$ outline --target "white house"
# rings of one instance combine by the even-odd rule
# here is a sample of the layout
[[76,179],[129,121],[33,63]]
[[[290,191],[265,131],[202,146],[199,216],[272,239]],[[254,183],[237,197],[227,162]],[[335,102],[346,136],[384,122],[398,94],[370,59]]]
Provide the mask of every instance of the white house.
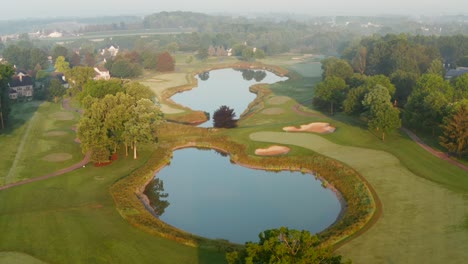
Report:
[[96,67],[94,67],[94,71],[96,72],[96,76],[92,79],[97,80],[109,80],[111,76],[110,75],[109,71],[102,71],[100,70]]

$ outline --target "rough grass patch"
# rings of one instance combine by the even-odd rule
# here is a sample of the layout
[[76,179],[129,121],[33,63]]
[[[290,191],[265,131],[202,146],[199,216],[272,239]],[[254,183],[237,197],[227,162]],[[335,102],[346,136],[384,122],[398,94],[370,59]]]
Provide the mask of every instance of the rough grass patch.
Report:
[[67,132],[63,131],[50,131],[44,134],[47,136],[53,137],[58,136],[63,136],[68,134]]
[[285,112],[284,109],[280,108],[266,108],[268,109],[264,109],[261,113],[261,114],[268,115],[279,115],[284,113]]
[[54,119],[59,120],[65,121],[68,120],[72,120],[74,119],[74,115],[72,113],[68,112],[57,112],[50,115],[48,116]]
[[54,154],[50,154],[42,158],[43,160],[51,162],[60,162],[64,161],[69,160],[73,157],[72,154],[68,153],[52,153]]
[[268,101],[269,104],[276,105],[280,105],[285,103],[289,101],[290,99],[291,101],[291,98],[286,96],[277,96],[270,98]]

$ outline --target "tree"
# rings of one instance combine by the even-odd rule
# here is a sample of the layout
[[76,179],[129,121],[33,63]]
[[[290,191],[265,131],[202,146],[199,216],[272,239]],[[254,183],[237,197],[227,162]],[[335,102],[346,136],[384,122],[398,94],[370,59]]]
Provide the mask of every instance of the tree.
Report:
[[32,69],[38,65],[45,69],[48,68],[48,58],[47,53],[43,50],[38,48],[34,48],[30,50],[30,64],[28,69]]
[[445,147],[449,152],[456,153],[460,159],[463,154],[468,152],[468,109],[465,105],[461,105],[456,113],[444,119],[444,123],[442,126],[443,131],[443,135],[439,137],[439,141],[441,145]]
[[237,120],[234,119],[236,115],[234,112],[234,109],[232,109],[224,105],[218,109],[214,112],[213,117],[213,121],[214,127],[219,128],[233,128],[237,126]]
[[324,80],[328,77],[333,77],[331,76],[342,78],[340,79],[346,80],[350,78],[353,74],[353,69],[350,65],[346,60],[339,59],[335,57],[330,57],[323,60],[322,61],[322,69],[323,71],[322,76],[322,80]]
[[202,61],[206,60],[209,56],[208,49],[206,48],[200,47],[202,48],[199,48],[196,55],[197,59],[201,60]]
[[57,79],[52,79],[49,84],[49,86],[47,92],[49,100],[53,100],[56,104],[58,101],[58,100],[62,98],[66,91],[61,82]]
[[127,140],[132,143],[134,154],[134,159],[137,159],[137,145],[140,143],[151,142],[156,140],[156,130],[157,126],[162,122],[163,118],[162,112],[160,110],[153,102],[147,99],[141,99],[136,102],[137,103],[129,108],[130,115],[130,119],[124,123],[124,130],[123,137]]
[[140,67],[136,64],[135,64],[123,59],[117,59],[113,64],[112,62],[112,66],[110,69],[110,73],[111,75],[116,77],[123,78],[135,77],[139,75],[141,75],[142,71]]
[[156,70],[160,72],[165,72],[174,71],[175,67],[175,59],[168,53],[170,52],[164,52],[160,54],[159,54],[157,59],[157,63]]
[[347,87],[345,81],[339,77],[332,76],[325,79],[325,80],[317,85],[315,91],[315,97],[321,100],[330,104],[330,114],[333,115],[334,113],[334,105],[340,105],[345,97],[345,91]]
[[56,72],[61,72],[65,74],[69,74],[70,68],[69,62],[66,61],[64,56],[58,56],[55,62],[55,68]]
[[366,95],[362,103],[369,110],[367,111],[368,125],[369,129],[379,131],[382,133],[382,140],[385,140],[385,133],[398,128],[402,125],[399,116],[399,110],[393,107],[390,101],[390,96],[388,90],[384,87],[378,84],[375,88],[370,90]]
[[305,230],[300,231],[289,229],[284,226],[279,229],[273,229],[264,231],[258,235],[260,239],[259,243],[247,242],[244,250],[227,253],[226,257],[229,264],[251,264],[256,263],[287,264],[337,264],[342,263],[341,256],[333,256],[332,251],[330,248],[320,246],[318,237]]
[[468,99],[468,74],[464,74],[460,76],[455,78],[453,82],[454,90],[454,100],[457,101],[464,99]]
[[52,50],[52,57],[53,59],[57,59],[60,55],[61,56],[66,58],[68,55],[68,49],[66,47],[59,45],[55,45]]
[[115,95],[119,92],[124,92],[125,90],[122,83],[121,79],[111,79],[109,80],[90,80],[84,84],[82,93],[80,95],[81,99],[82,99],[89,95],[94,98],[102,99],[109,94]]
[[437,59],[432,61],[430,66],[427,71],[427,73],[432,74],[440,75],[442,77],[446,76],[445,75],[445,69],[441,60],[439,59]]
[[71,84],[72,88],[74,94],[78,94],[83,91],[84,84],[91,80],[95,77],[96,74],[93,68],[89,67],[77,66],[78,67],[73,67],[69,72],[68,77],[66,72],[65,75],[67,78],[69,83]]
[[10,90],[8,84],[12,77],[14,73],[14,69],[10,65],[0,64],[0,127],[1,129],[5,128],[6,124],[6,121],[10,112],[10,105],[9,92]]

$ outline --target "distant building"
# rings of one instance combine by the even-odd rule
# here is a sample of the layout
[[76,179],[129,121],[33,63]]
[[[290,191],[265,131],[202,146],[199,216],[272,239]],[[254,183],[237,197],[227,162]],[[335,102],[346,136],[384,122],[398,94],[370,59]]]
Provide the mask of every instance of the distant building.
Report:
[[60,32],[55,31],[51,33],[47,36],[50,38],[59,38],[63,36],[64,35]]
[[466,73],[468,73],[468,67],[457,67],[456,69],[452,69],[447,71],[445,77],[445,79],[449,80],[456,77],[460,76]]
[[111,57],[115,57],[118,53],[119,51],[119,47],[117,47],[117,48],[112,45],[111,47],[110,45],[110,47],[106,49],[102,49],[101,51],[101,55],[104,56],[108,51],[108,53]]
[[96,76],[92,79],[97,80],[109,80],[111,76],[110,75],[109,71],[101,70],[96,67],[94,69],[95,73],[96,71]]
[[9,98],[14,100],[23,98],[28,100],[32,100],[33,96],[33,86],[34,84],[32,79],[31,76],[25,74],[21,72],[20,73],[13,77],[9,84],[10,89]]

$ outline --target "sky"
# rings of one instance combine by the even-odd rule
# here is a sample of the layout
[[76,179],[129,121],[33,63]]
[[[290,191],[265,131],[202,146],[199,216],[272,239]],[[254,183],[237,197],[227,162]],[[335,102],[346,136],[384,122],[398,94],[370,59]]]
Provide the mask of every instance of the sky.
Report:
[[107,15],[111,16],[118,15],[145,15],[165,11],[190,11],[207,13],[222,12],[251,12],[270,13],[274,12],[322,15],[379,15],[386,14],[439,15],[468,14],[468,0],[462,0],[374,0],[268,0],[165,0],[86,0],[20,0],[2,0],[0,4],[0,20],[29,18],[76,17],[83,17]]

